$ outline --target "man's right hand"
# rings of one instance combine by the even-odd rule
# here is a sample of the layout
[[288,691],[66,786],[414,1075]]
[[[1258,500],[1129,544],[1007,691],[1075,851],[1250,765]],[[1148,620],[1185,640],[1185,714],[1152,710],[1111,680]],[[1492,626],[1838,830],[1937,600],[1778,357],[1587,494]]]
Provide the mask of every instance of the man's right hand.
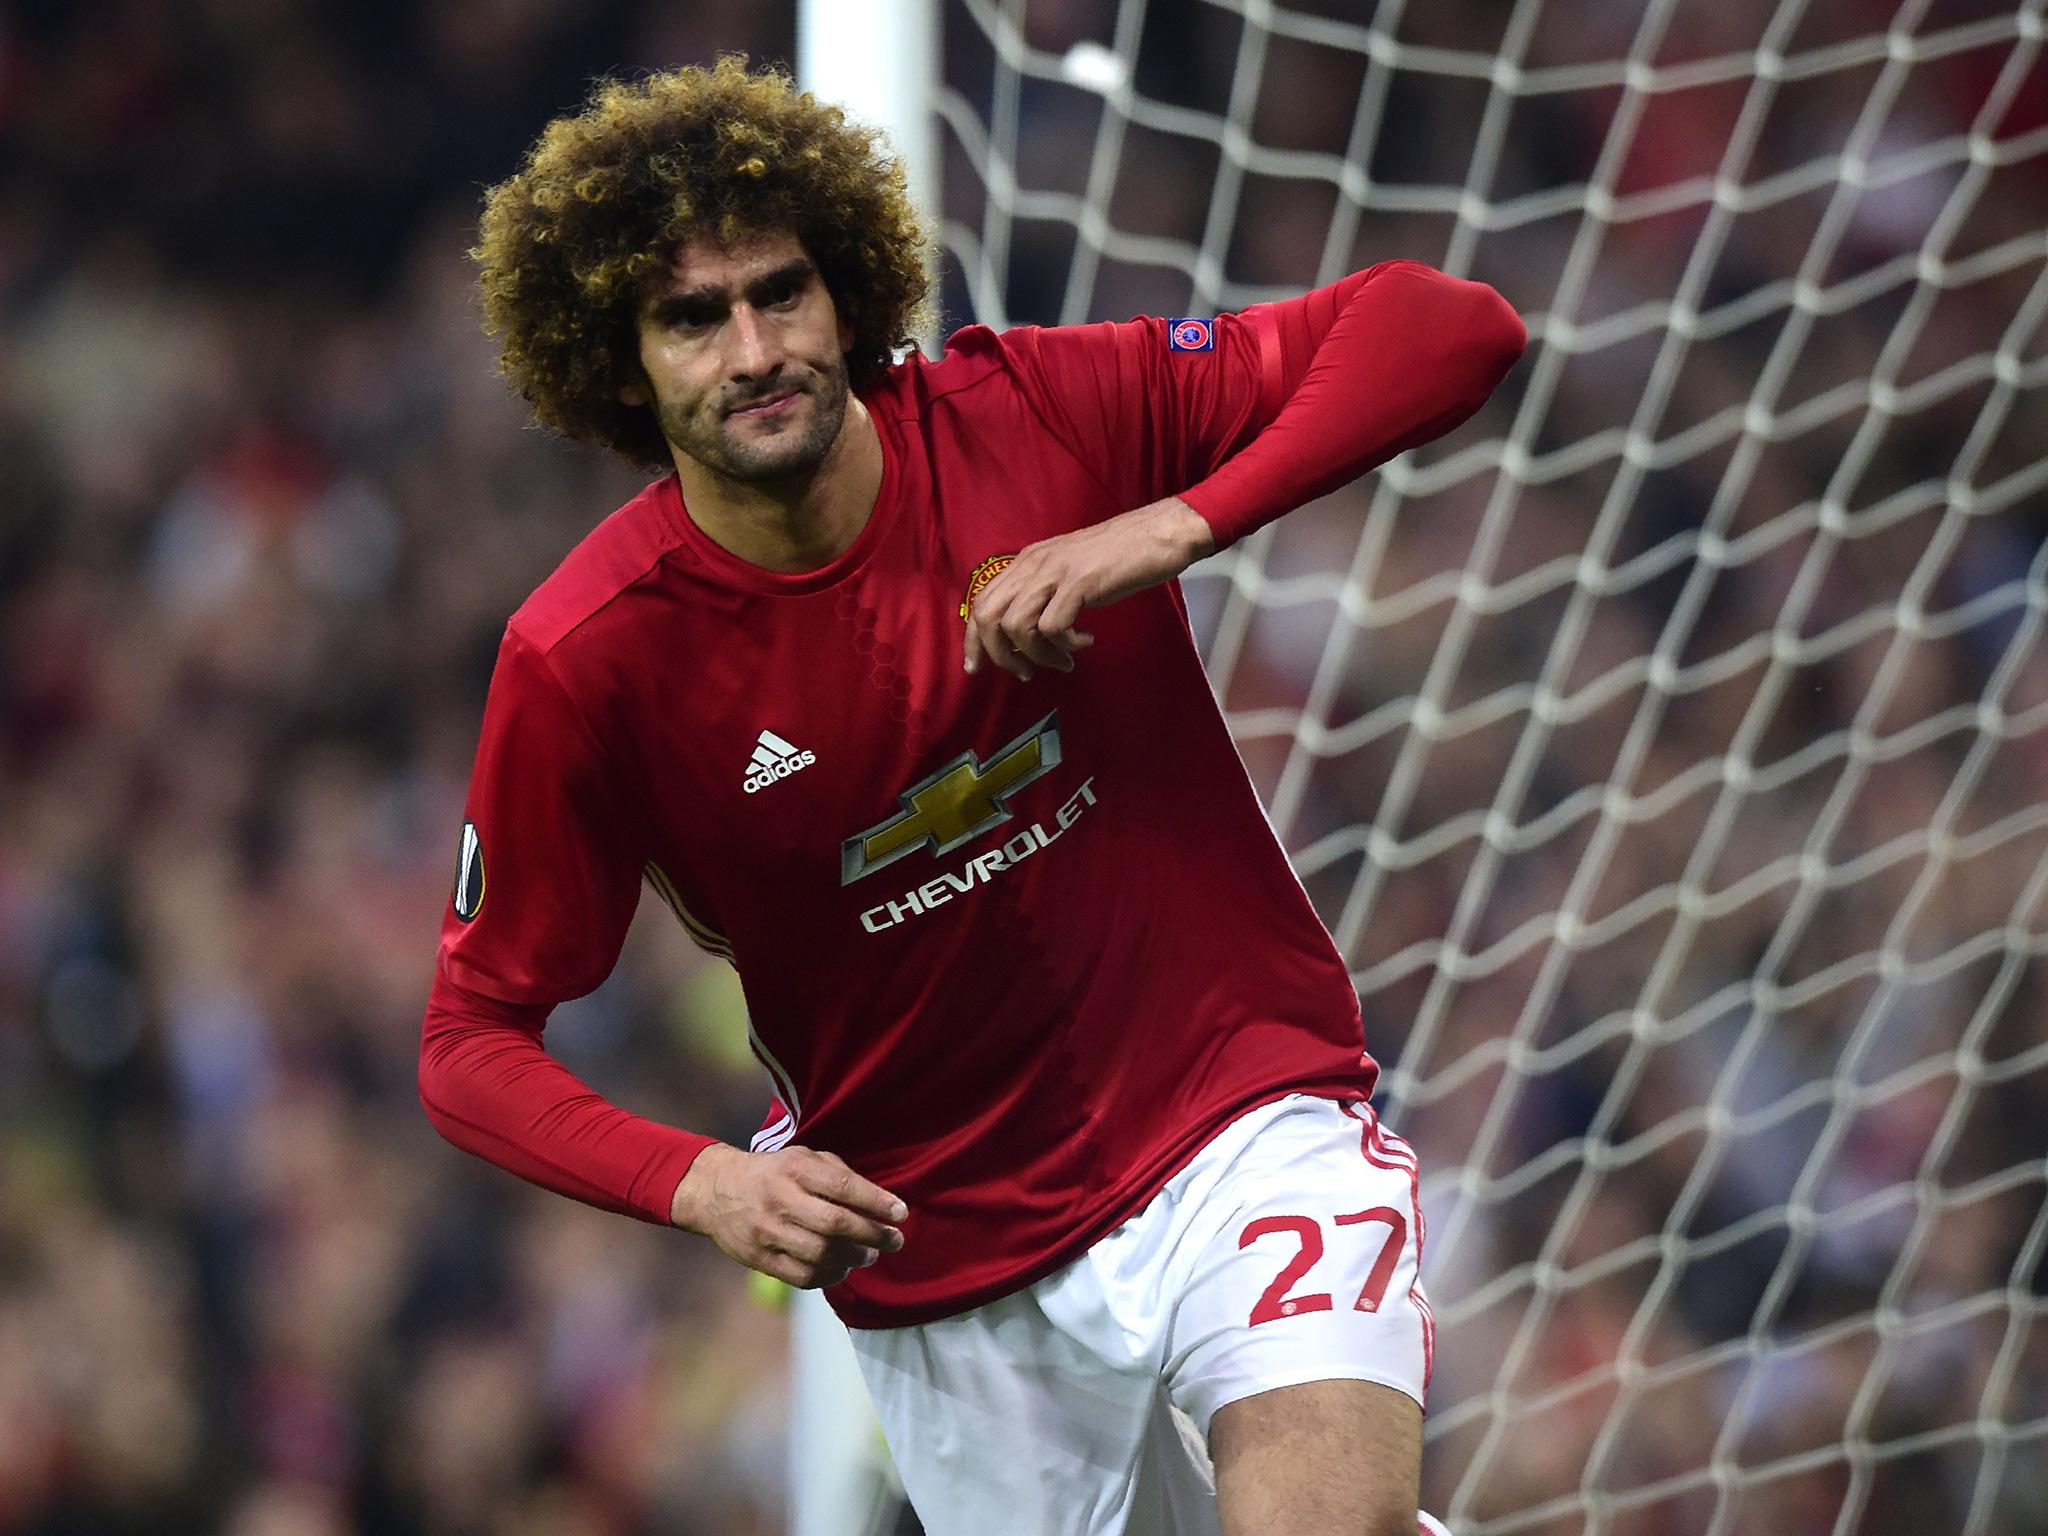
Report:
[[701,1151],[673,1194],[671,1224],[709,1236],[722,1251],[743,1264],[804,1290],[829,1286],[902,1246],[903,1234],[895,1224],[908,1214],[903,1201],[856,1174],[835,1154],[796,1147],[752,1154],[720,1143]]

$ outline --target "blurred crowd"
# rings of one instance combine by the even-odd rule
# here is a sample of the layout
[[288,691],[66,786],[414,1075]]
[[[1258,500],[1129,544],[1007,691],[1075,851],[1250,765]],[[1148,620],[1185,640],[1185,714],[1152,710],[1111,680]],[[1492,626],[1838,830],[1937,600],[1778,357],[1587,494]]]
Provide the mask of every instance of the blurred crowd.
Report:
[[[1368,211],[1353,231],[1326,176],[1235,173],[1218,235],[1216,142],[1134,127],[1103,211],[1120,234],[1201,247],[1219,263],[1205,287],[1139,244],[1078,268],[1071,222],[1006,220],[1007,266],[978,284],[987,168],[949,140],[947,317],[1047,321],[1227,307],[1393,255],[1460,264],[1548,323],[1510,384],[1397,505],[1360,485],[1287,519],[1255,555],[1269,578],[1360,567],[1361,623],[1323,591],[1251,607],[1211,569],[1188,588],[1251,767],[1366,988],[1369,1037],[1430,1181],[1440,1345],[1426,1502],[1488,1532],[1915,1536],[1963,1528],[2001,1536],[2048,1528],[2048,1330],[2040,1325],[2048,1078],[2035,787],[2048,775],[2048,661],[2037,636],[2048,490],[1951,517],[1952,491],[2015,484],[2048,455],[2041,375],[1972,363],[2041,360],[2048,156],[1875,179],[1834,225],[1828,183],[1713,224],[1701,196],[1615,220],[1585,254],[1577,209],[1478,233],[1403,189],[1464,187],[1482,141],[1495,159],[1472,194],[1495,207],[1596,176],[1621,199],[1715,175],[1748,82],[1658,93],[1635,121],[1611,86],[1525,96],[1489,141],[1485,81],[1278,37],[1237,117],[1259,147],[1343,156],[1375,101]],[[465,259],[481,192],[598,73],[795,51],[789,5],[638,0],[27,0],[0,13],[0,1536],[222,1531],[238,1536],[579,1536],[780,1530],[787,1412],[782,1321],[708,1245],[534,1192],[440,1144],[416,1106],[414,1048],[485,684],[504,618],[587,527],[636,488],[631,472],[532,432],[494,374]],[[600,1089],[640,1112],[741,1140],[765,1099],[741,1038],[738,984],[646,905],[613,979],[554,1018],[549,1044]],[[1879,60],[1788,79],[1731,180],[1750,185],[1837,153],[1868,103],[1899,86],[1864,154],[1881,167],[1970,130],[2014,42],[1927,52],[1890,84]],[[1780,376],[1783,298],[1660,365],[1661,314],[1705,241],[1718,242],[1692,308],[1710,313],[1798,273],[1829,289],[1914,251],[1960,194],[1945,256],[1991,255],[1909,305],[1912,282],[1824,309]],[[1393,25],[1404,46],[1522,54],[1527,67],[1622,57],[1644,8],[1552,0],[1520,43],[1491,0],[1432,0]],[[1148,100],[1219,111],[1245,54],[1234,7],[1153,3],[1134,82]],[[1086,196],[1101,98],[1048,80],[1018,94],[1017,182]],[[1702,525],[1728,541],[1647,745],[1623,746],[1652,689],[1626,674],[1688,597]],[[1548,727],[1500,850],[1477,836],[1532,726],[1528,707],[1484,708],[1538,679],[1587,705]],[[1488,592],[1585,549],[1600,528],[1604,568],[1636,572],[1581,613],[1567,579],[1510,604],[1453,603],[1461,569]],[[1677,6],[1656,63],[1753,49],[1776,5]],[[1113,38],[1113,0],[1036,0],[1006,9],[1037,49]],[[947,79],[986,122],[994,56],[976,20],[948,6]],[[1769,377],[1778,416],[1849,386],[1852,398],[1743,445],[1706,427]],[[1820,0],[1786,52],[1883,32],[1891,4]],[[1983,136],[2023,148],[2048,120],[2039,66]],[[1436,475],[1451,455],[1511,434],[1537,468]],[[1341,749],[1308,755],[1269,720],[1312,696]],[[1619,438],[1650,399],[1649,441],[1701,440],[1622,478]],[[1330,836],[1374,824],[1403,856],[1371,871]],[[1960,0],[1924,11],[1923,34],[2012,9]],[[1874,421],[1854,383],[1882,370],[1904,396]],[[1758,787],[1717,807],[1731,750],[1757,766]],[[1592,930],[1575,948],[1550,942],[1561,905]],[[1437,739],[1412,729],[1422,697],[1452,717]],[[1820,529],[1824,490],[1851,514],[1846,537]],[[1938,621],[1899,639],[1901,596]],[[1355,21],[1368,7],[1327,0],[1298,12]],[[1621,318],[1608,345],[1560,329]]]

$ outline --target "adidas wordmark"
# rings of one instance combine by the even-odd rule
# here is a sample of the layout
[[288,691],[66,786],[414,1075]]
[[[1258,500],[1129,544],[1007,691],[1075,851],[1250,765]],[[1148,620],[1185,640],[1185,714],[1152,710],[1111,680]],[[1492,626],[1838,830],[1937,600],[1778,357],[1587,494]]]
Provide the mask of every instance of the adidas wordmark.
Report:
[[751,794],[814,763],[816,759],[815,753],[797,748],[771,731],[763,730],[748,765],[744,782],[745,793]]

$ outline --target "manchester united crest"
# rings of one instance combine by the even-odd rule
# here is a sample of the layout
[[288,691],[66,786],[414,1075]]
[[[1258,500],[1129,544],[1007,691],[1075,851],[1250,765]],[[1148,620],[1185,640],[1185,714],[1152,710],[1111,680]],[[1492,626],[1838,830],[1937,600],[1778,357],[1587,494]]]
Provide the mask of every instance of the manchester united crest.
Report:
[[973,602],[995,577],[1013,561],[1014,555],[1005,554],[988,557],[976,567],[970,576],[964,599],[959,608],[959,616],[964,620],[970,616]]

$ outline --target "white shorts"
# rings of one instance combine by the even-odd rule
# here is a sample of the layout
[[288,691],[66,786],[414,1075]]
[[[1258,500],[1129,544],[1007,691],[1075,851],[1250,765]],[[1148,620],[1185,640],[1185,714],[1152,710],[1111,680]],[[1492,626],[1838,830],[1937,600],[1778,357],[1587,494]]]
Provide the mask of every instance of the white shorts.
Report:
[[1071,1263],[1029,1287],[971,1311],[922,1326],[851,1331],[856,1354],[906,1491],[930,1536],[1194,1536],[1219,1530],[1205,1436],[1216,1410],[1242,1397],[1315,1380],[1360,1379],[1389,1385],[1423,1403],[1433,1353],[1433,1323],[1418,1275],[1423,1230],[1414,1153],[1364,1106],[1295,1094],[1234,1120],[1139,1212]]

